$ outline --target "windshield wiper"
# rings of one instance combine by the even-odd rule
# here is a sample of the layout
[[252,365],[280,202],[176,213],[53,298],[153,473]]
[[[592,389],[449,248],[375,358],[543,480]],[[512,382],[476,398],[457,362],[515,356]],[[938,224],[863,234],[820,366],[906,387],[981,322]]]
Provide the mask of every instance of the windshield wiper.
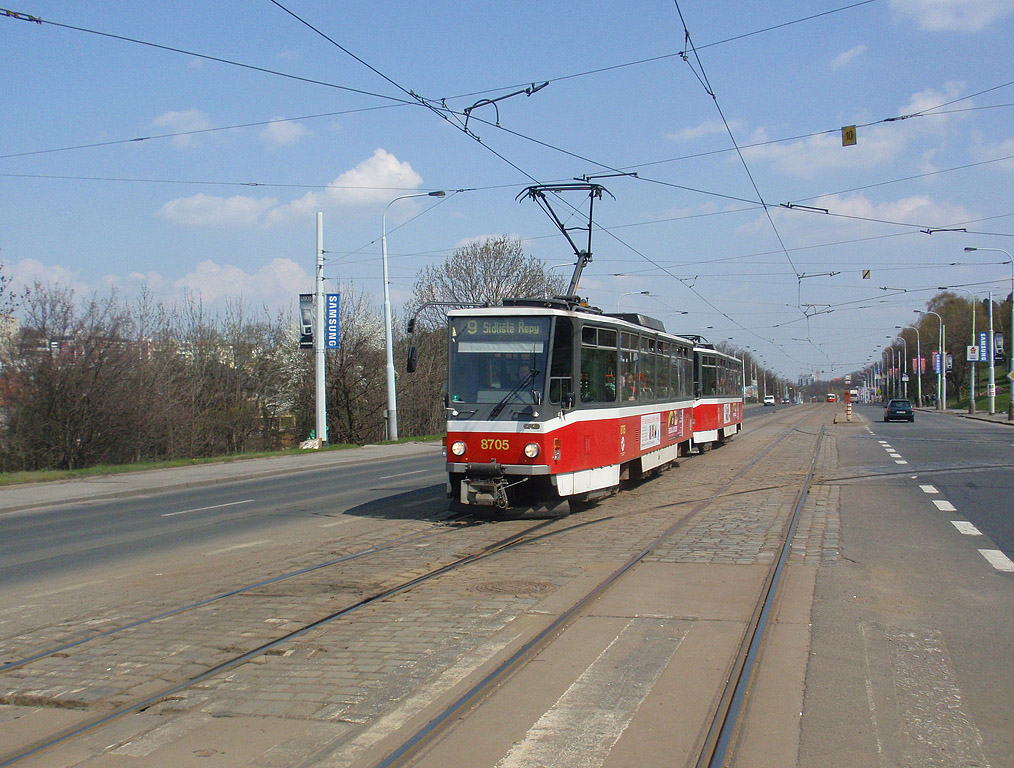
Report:
[[515,388],[508,392],[501,401],[494,406],[490,413],[490,420],[496,419],[510,400],[518,395],[518,393],[532,382],[539,372],[532,368],[519,382]]

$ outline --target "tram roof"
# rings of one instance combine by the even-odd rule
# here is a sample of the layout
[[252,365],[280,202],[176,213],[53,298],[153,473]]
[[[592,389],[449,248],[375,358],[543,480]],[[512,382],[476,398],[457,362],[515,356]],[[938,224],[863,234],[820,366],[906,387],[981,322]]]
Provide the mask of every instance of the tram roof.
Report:
[[514,299],[503,305],[454,309],[447,311],[447,317],[490,316],[571,316],[578,315],[584,319],[616,326],[627,330],[641,332],[649,331],[677,339],[688,344],[694,344],[693,338],[665,330],[664,325],[661,321],[641,314],[629,313],[607,314],[596,308],[581,306],[555,299]]

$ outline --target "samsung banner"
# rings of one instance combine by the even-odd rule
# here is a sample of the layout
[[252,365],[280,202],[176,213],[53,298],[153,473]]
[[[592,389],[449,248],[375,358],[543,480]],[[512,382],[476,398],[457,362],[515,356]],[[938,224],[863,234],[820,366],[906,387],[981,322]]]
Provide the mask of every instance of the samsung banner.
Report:
[[331,293],[325,295],[325,349],[339,349],[339,294],[335,293]]

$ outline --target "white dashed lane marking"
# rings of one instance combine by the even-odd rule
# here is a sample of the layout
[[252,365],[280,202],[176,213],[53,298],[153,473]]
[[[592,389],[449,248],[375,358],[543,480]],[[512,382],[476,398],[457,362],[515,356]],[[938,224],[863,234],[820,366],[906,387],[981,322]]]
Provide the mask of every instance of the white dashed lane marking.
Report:
[[927,494],[937,494],[940,492],[932,485],[919,485],[920,489]]
[[983,534],[971,523],[967,521],[952,520],[951,523],[959,532],[965,535],[980,536]]
[[1011,561],[1004,553],[999,550],[980,549],[979,552],[994,568],[1002,572],[1010,573],[1014,573],[1014,561]]
[[933,504],[941,511],[952,512],[957,511],[953,504],[946,500],[933,500]]

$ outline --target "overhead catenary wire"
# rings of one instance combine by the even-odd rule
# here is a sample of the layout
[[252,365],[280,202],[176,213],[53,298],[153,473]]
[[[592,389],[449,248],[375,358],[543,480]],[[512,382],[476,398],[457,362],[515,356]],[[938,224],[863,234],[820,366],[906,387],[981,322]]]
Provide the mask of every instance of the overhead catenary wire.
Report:
[[[304,186],[308,188],[312,187],[315,188],[337,188],[332,185],[277,185],[280,186]],[[391,106],[397,106],[411,104],[415,104],[418,102],[409,102],[407,99],[402,101],[402,104],[396,105],[388,105],[384,107],[371,107],[371,109],[389,108]],[[244,186],[261,186],[261,184],[253,183],[243,183]],[[691,188],[689,191],[698,192],[702,192],[705,194],[709,194],[705,191]],[[752,206],[757,206],[761,204],[754,201],[749,201]],[[631,224],[629,225],[614,225],[613,229],[618,227],[616,226],[637,226],[637,224]],[[643,180],[649,183],[656,183],[656,180]],[[853,7],[856,5],[862,5],[866,3],[859,3],[847,7]],[[914,115],[909,115],[904,117],[906,118],[916,116]],[[897,224],[897,222],[886,222],[884,223]],[[794,248],[790,250],[794,253],[797,249]],[[504,187],[508,187],[513,185],[501,185]],[[698,46],[699,49],[708,46]],[[897,236],[895,235],[885,235],[885,237],[890,236]],[[733,150],[722,150],[725,151],[735,151]],[[745,208],[741,210],[750,210]],[[791,266],[795,269],[795,265]],[[734,37],[729,39],[735,39]],[[707,215],[713,215],[712,213]]]
[[683,58],[688,64],[711,98],[716,109],[721,119],[754,191],[764,208],[765,215],[776,238],[785,256],[797,277],[797,283],[800,274],[771,215],[768,205],[765,201],[740,147],[720,105],[716,94],[709,81],[699,56],[695,48],[688,28],[677,0],[673,0],[683,28],[687,50],[692,53],[697,65],[696,70],[690,59],[688,53],[684,52]]
[[[848,5],[773,25],[708,43],[698,46],[698,50],[726,44],[791,26],[877,2],[877,0],[861,0]],[[541,82],[547,80],[551,82],[560,82],[595,75],[650,63],[665,61],[683,56],[681,52],[648,57],[633,61],[599,67],[584,71],[551,77],[534,78],[534,82]],[[523,87],[526,83],[521,83],[444,97],[440,101],[470,98],[491,93]]]
[[283,72],[220,57],[130,37],[69,24],[61,23],[0,8],[0,15],[12,18],[89,34],[198,58],[262,73],[366,96],[404,103],[413,103],[406,100],[326,81]]

